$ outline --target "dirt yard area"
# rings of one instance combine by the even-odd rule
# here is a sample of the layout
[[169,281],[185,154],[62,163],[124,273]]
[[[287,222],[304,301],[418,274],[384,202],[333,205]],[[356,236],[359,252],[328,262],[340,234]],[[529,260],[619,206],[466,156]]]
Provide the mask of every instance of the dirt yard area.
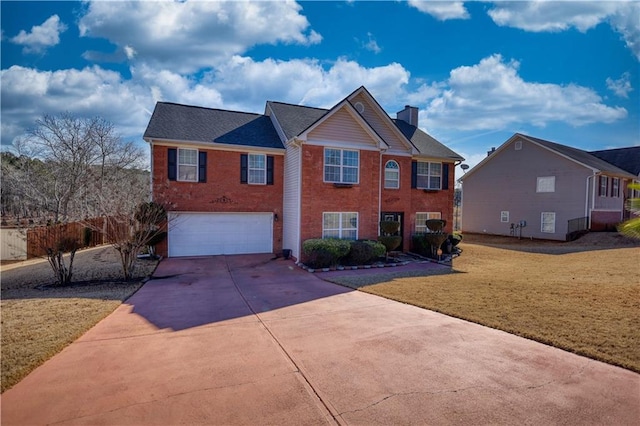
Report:
[[0,305],[2,334],[1,339],[2,365],[1,370],[2,392],[11,387],[39,365],[61,350],[110,313],[140,288],[143,279],[154,271],[158,261],[138,261],[136,279],[126,282],[122,281],[119,259],[115,250],[109,246],[80,251],[75,256],[73,285],[59,288],[51,287],[53,273],[47,261],[35,262],[29,261],[21,266],[14,264],[3,266],[0,278],[2,300]]
[[555,242],[480,235],[465,235],[461,246],[463,255],[453,260],[452,274],[415,277],[398,277],[381,281],[375,277],[343,278],[336,281],[354,288],[478,323],[529,338],[573,352],[640,372],[640,241],[632,240],[615,233],[590,233],[573,242]]

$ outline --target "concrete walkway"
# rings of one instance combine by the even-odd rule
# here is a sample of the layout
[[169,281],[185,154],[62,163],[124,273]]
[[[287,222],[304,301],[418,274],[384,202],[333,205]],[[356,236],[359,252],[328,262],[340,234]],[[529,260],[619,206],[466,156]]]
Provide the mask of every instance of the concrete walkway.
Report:
[[258,255],[164,260],[154,275],[158,275],[121,307],[2,396],[2,426],[47,424],[80,425],[275,424],[279,425],[348,424],[355,425],[396,424],[465,425],[494,424],[568,424],[637,425],[640,420],[640,375],[521,338],[443,315],[330,284],[288,262]]

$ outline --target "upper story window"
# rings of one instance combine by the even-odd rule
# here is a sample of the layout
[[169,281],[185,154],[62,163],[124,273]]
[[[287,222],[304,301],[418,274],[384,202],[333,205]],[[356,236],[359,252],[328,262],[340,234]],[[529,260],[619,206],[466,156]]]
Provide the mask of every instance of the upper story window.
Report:
[[195,149],[177,148],[168,148],[167,155],[168,162],[167,167],[167,178],[171,181],[196,182],[206,182],[207,170],[207,152]]
[[620,182],[619,178],[612,178],[612,182],[611,195],[613,197],[619,197],[620,195]]
[[357,151],[329,148],[325,148],[324,155],[324,182],[355,184],[353,183],[358,183],[359,167],[359,152]]
[[248,154],[248,184],[266,184],[266,155],[262,154]]
[[180,148],[178,150],[177,181],[197,182],[198,178],[198,150],[194,149],[184,149]]
[[606,176],[600,176],[599,179],[599,190],[598,195],[604,197],[608,196],[607,195],[608,181],[608,177]]
[[398,189],[400,181],[399,177],[400,175],[399,170],[399,166],[397,162],[393,160],[391,160],[386,163],[385,168],[384,187],[390,189]]
[[538,177],[537,179],[537,183],[536,192],[555,192],[555,176],[550,176],[548,177]]
[[440,190],[442,187],[442,163],[421,162],[417,162],[417,174],[416,187],[422,189]]

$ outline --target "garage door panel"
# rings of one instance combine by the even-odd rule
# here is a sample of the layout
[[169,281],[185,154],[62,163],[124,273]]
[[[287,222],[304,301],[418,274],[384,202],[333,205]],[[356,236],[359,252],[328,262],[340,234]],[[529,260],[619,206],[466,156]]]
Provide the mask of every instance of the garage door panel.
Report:
[[173,214],[169,228],[169,257],[208,255],[258,253],[272,253],[273,241],[272,213],[179,213]]

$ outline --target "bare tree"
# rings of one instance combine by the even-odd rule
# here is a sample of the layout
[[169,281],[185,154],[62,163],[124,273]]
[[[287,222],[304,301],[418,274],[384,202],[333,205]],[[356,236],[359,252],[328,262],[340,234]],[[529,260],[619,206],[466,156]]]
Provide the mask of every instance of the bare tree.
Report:
[[[109,232],[127,224],[127,230],[136,224],[134,218],[137,206],[149,199],[148,172],[141,170],[144,153],[133,142],[125,141],[117,134],[113,125],[102,118],[78,118],[67,113],[55,116],[45,115],[25,137],[17,141],[15,147],[21,158],[28,158],[19,167],[5,168],[11,175],[12,193],[18,194],[31,205],[47,212],[52,223],[67,223],[73,221],[84,221],[87,227],[104,233],[117,250],[122,244],[108,238]],[[77,247],[61,235],[57,242],[48,244],[47,257],[57,277],[65,275],[70,279],[72,275],[73,255]],[[95,221],[88,220],[97,217],[107,217],[105,224],[101,229],[96,229]],[[129,277],[133,267],[123,268],[125,277]],[[68,265],[63,263],[65,251],[70,253]]]

